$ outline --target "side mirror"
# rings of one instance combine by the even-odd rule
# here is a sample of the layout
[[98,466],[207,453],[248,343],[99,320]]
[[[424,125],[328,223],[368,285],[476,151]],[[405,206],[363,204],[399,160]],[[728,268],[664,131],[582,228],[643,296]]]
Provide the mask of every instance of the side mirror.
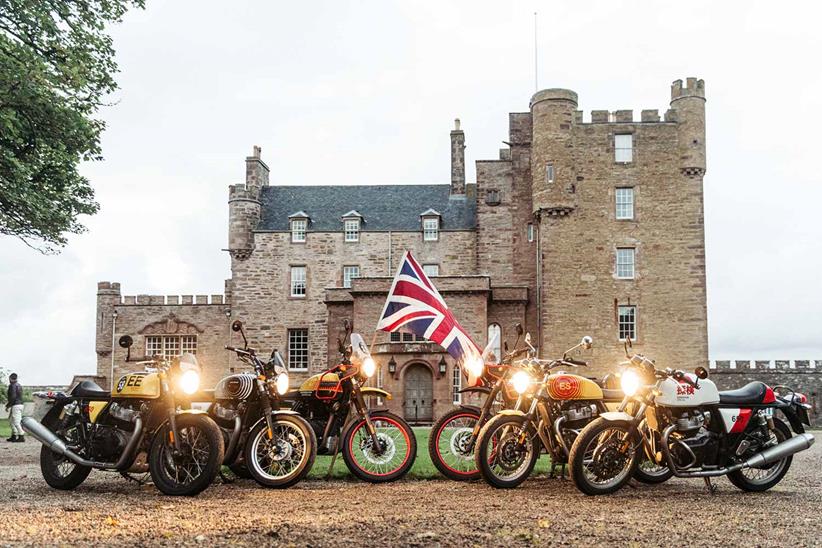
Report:
[[523,328],[521,323],[517,323],[516,326],[516,332],[518,337],[521,337],[523,334]]
[[133,341],[134,342],[132,337],[128,335],[124,335],[119,338],[118,343],[120,347],[125,348],[129,348],[133,345]]
[[695,369],[695,374],[699,379],[703,379],[703,380],[708,378],[709,374],[707,369],[701,366]]
[[238,332],[242,331],[243,325],[241,321],[239,320],[235,320],[232,324],[231,328],[233,332]]
[[585,349],[589,349],[592,348],[593,342],[593,338],[590,336],[584,336],[581,340],[581,346],[585,348]]
[[342,338],[338,338],[338,349],[340,354],[344,354],[345,352],[345,346]]
[[503,344],[504,350],[507,354],[509,351],[509,346],[506,340]]

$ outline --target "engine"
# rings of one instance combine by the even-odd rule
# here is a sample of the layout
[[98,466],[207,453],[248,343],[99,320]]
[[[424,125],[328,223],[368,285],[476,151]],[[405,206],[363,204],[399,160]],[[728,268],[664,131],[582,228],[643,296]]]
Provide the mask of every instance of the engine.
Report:
[[596,405],[583,403],[572,403],[564,407],[562,411],[562,415],[565,420],[562,427],[577,430],[583,428],[590,420],[598,415],[598,411]]
[[128,441],[131,432],[124,431],[115,426],[103,425],[98,425],[91,441],[91,447],[95,460],[114,461],[118,459],[124,450]]
[[708,466],[716,462],[719,440],[719,436],[708,429],[710,422],[710,413],[696,410],[686,410],[676,415],[667,418],[675,427],[669,439],[669,448],[677,466],[684,469],[693,467]]

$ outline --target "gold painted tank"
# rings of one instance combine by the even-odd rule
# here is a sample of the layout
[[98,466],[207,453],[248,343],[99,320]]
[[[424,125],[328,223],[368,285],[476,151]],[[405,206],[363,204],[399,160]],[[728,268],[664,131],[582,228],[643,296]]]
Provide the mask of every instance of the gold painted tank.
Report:
[[160,397],[160,381],[158,373],[137,372],[124,375],[119,380],[113,387],[111,393],[112,397],[119,398],[131,398],[152,399]]
[[342,390],[339,383],[340,375],[336,373],[320,373],[307,378],[300,386],[299,391],[304,395],[310,395],[317,391],[320,397],[333,397]]
[[597,400],[603,398],[603,391],[594,381],[577,375],[566,373],[559,373],[548,376],[548,391],[551,398],[558,400]]

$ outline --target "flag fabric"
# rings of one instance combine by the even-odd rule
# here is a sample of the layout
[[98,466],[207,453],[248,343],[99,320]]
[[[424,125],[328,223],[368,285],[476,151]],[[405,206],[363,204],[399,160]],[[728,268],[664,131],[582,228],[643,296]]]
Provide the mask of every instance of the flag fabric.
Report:
[[462,366],[465,360],[481,356],[482,352],[454,317],[443,299],[431,281],[409,251],[405,251],[400,262],[376,329],[388,332],[405,331],[439,344]]

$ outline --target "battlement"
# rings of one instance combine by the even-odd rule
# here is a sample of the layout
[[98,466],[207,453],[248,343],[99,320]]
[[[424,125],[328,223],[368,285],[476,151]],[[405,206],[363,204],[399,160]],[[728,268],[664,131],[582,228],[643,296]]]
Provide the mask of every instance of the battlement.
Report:
[[144,306],[148,305],[161,306],[188,305],[223,305],[228,303],[222,294],[214,294],[212,295],[127,295],[122,297],[120,305],[129,306]]
[[248,189],[247,185],[240,183],[241,184],[229,185],[229,202],[234,201],[244,201],[242,200],[258,201],[256,195],[252,191]]
[[822,372],[822,360],[710,360],[709,367],[711,371],[719,372],[761,370],[780,371],[792,371],[803,370],[811,372]]
[[684,87],[681,79],[673,81],[671,88],[671,101],[682,98],[689,97],[697,97],[705,99],[705,87],[704,80],[693,77],[686,78],[686,85]]
[[98,282],[97,289],[98,287],[97,295],[120,295],[120,282],[115,282],[102,281]]

